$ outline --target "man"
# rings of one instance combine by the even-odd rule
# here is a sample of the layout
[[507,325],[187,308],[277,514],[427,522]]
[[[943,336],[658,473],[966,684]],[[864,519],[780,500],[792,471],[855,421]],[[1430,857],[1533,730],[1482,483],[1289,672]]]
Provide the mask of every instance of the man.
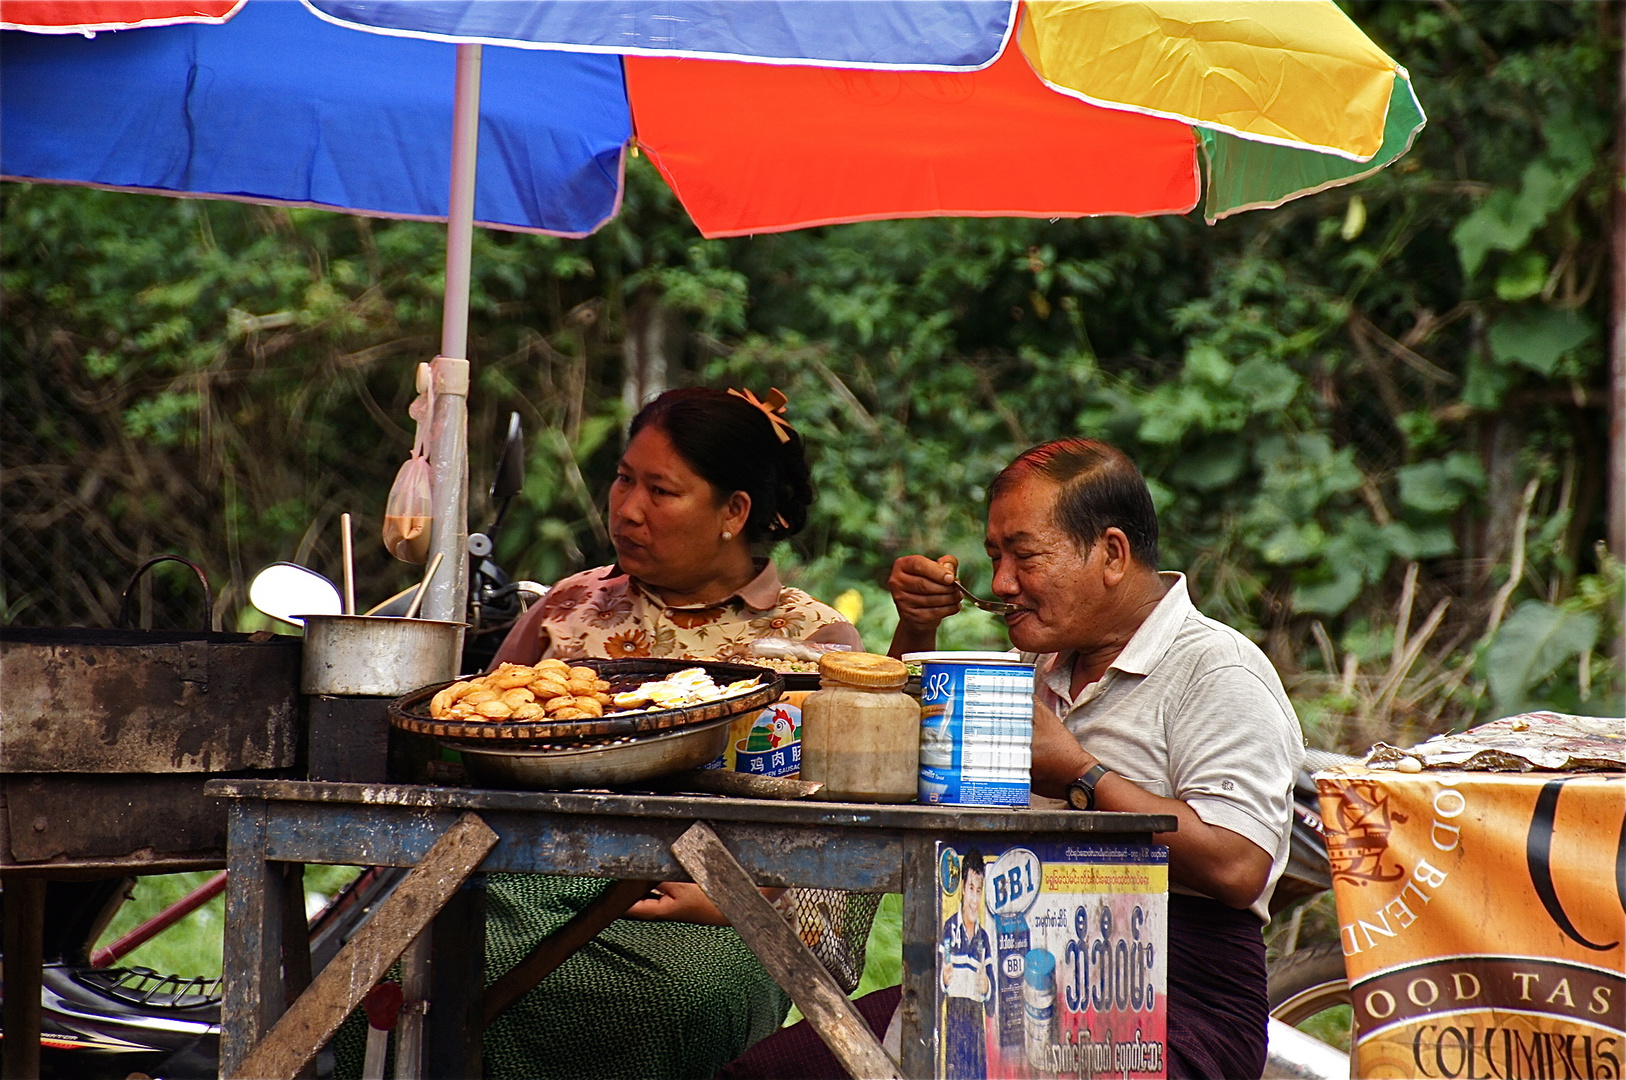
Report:
[[[1173,815],[1179,829],[1154,838],[1168,847],[1171,887],[1168,951],[1169,1077],[1258,1077],[1265,1065],[1267,1012],[1262,930],[1270,893],[1288,855],[1292,779],[1303,757],[1302,733],[1278,677],[1260,650],[1241,634],[1196,612],[1181,574],[1157,572],[1157,522],[1145,481],[1123,452],[1093,440],[1063,439],[1026,451],[998,476],[991,488],[985,544],[994,568],[994,594],[1019,609],[1006,617],[1011,641],[1036,666],[1032,785],[1037,794],[1065,798],[1077,808]],[[939,622],[959,610],[955,559],[912,555],[897,559],[888,583],[900,616],[891,653],[932,650]]]
[[961,896],[959,910],[945,922],[941,945],[941,983],[946,995],[946,1077],[950,1080],[983,1080],[987,1077],[985,1015],[992,1010],[993,980],[993,952],[987,931],[982,925],[982,904],[985,873],[983,856],[977,847],[966,852],[961,867]]

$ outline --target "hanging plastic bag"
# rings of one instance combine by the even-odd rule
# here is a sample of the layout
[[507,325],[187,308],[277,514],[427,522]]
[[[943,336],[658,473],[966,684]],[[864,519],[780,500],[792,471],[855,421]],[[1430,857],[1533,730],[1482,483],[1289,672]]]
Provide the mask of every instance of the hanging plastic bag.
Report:
[[390,491],[383,520],[382,537],[385,546],[396,559],[413,564],[425,564],[429,557],[432,519],[431,476],[426,444],[433,411],[433,395],[431,390],[417,396],[408,412],[418,422],[412,454],[399,470]]

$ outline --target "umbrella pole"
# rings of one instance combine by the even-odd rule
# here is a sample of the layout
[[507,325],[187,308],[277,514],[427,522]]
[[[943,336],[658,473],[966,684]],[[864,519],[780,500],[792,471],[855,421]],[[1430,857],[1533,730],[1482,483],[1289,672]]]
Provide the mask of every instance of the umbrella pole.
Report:
[[470,365],[466,357],[472,232],[480,92],[481,45],[458,44],[447,240],[446,274],[441,349],[432,366],[436,390],[430,449],[433,522],[429,559],[443,554],[442,568],[429,583],[423,606],[424,618],[455,621],[464,620],[468,585],[467,530],[467,400]]

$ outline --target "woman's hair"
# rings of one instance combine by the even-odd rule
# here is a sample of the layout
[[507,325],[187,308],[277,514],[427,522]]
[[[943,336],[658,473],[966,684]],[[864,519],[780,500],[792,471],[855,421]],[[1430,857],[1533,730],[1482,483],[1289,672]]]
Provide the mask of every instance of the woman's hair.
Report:
[[801,437],[786,425],[789,440],[781,443],[776,426],[763,411],[740,396],[712,388],[685,388],[666,391],[641,409],[630,424],[629,439],[651,425],[666,434],[681,457],[716,489],[719,500],[726,500],[735,490],[749,494],[752,507],[744,530],[747,541],[779,540],[796,534],[805,526],[814,491]]
[[1101,441],[1073,437],[1056,440],[1024,451],[996,477],[989,490],[990,501],[1016,484],[1024,475],[1039,475],[1061,487],[1055,506],[1055,522],[1082,550],[1090,548],[1110,526],[1122,530],[1129,542],[1132,556],[1146,568],[1158,569],[1158,524],[1148,486],[1132,461],[1121,451]]

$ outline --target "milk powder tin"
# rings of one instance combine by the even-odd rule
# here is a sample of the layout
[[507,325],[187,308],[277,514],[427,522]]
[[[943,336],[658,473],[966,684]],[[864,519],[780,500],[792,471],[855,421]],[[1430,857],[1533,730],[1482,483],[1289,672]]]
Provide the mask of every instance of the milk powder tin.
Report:
[[1007,653],[977,652],[933,652],[905,654],[904,660],[922,663],[922,731],[919,800],[924,803],[1026,806],[1029,802],[1034,679],[1032,666]]

